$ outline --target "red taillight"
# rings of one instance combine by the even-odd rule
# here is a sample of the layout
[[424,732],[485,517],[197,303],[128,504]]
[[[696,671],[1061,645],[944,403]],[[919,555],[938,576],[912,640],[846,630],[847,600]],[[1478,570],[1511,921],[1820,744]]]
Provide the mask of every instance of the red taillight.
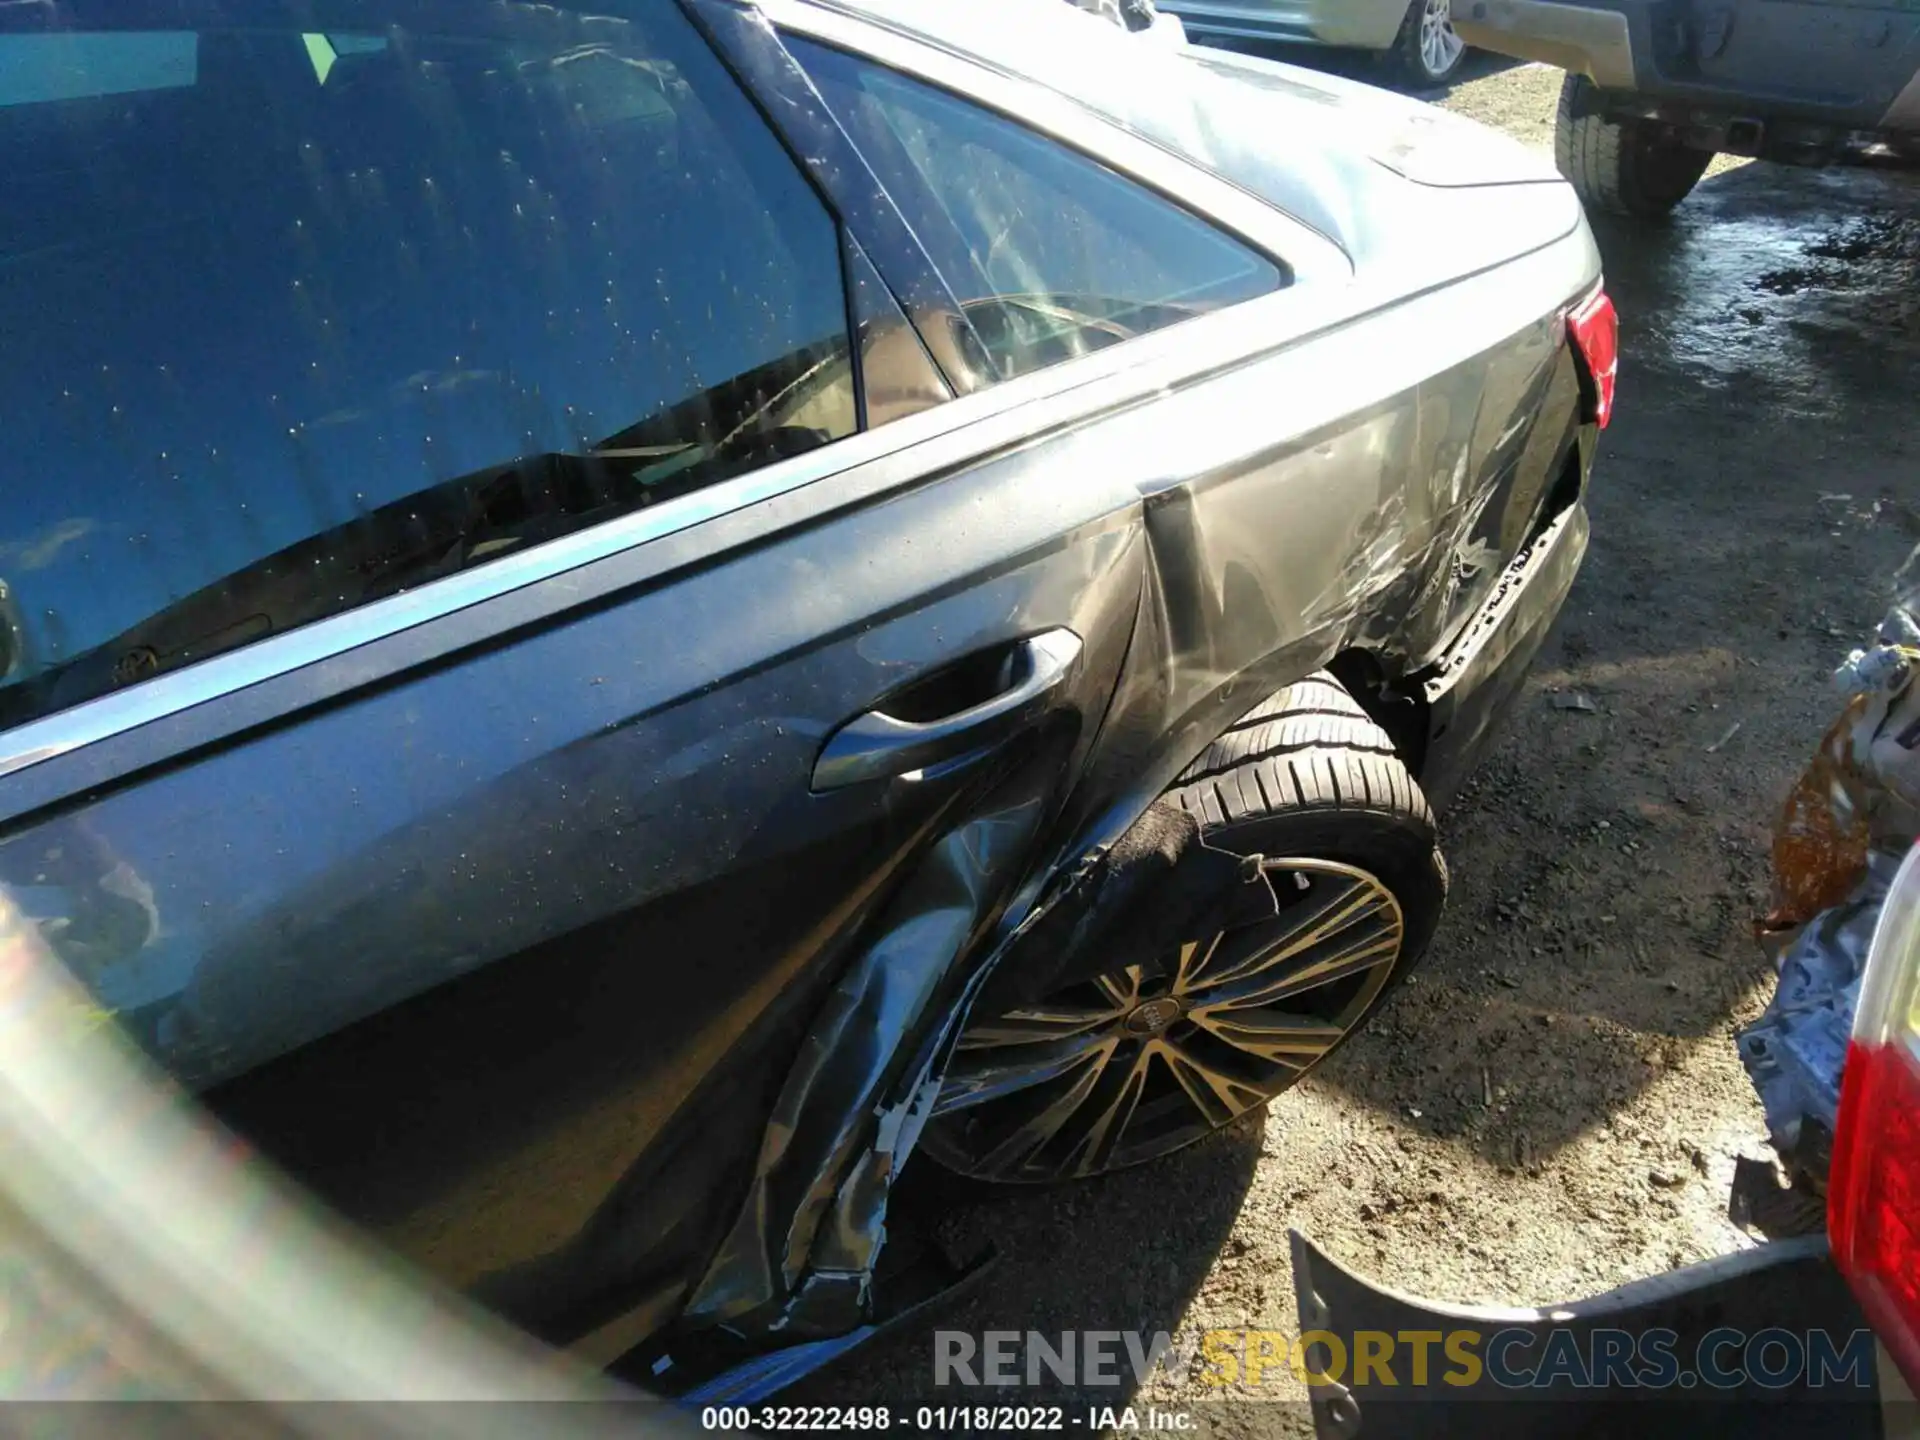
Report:
[[1618,369],[1618,316],[1612,299],[1601,289],[1575,310],[1569,318],[1569,328],[1573,341],[1585,363],[1592,387],[1590,419],[1602,429],[1609,424],[1613,407]]
[[1848,1278],[1872,1326],[1911,1384],[1920,1385],[1920,847],[1916,847],[1902,868],[1881,914],[1860,996],[1844,1074],[1828,1189],[1828,1230],[1835,1262]]

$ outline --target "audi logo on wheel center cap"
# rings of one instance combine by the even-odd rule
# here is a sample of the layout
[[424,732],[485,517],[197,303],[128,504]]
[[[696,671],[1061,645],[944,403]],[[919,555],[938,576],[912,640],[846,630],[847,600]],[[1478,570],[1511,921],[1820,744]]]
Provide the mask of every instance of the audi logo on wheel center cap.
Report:
[[1125,1019],[1125,1028],[1133,1033],[1144,1035],[1159,1034],[1179,1018],[1185,1010],[1180,1000],[1170,996],[1165,996],[1146,1001],[1134,1009]]

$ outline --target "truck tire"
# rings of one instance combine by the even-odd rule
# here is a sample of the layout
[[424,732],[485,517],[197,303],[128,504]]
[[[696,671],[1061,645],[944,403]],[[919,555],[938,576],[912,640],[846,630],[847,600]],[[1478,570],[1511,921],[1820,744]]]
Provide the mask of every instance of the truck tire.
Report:
[[1557,165],[1590,211],[1643,219],[1664,218],[1690,194],[1713,158],[1710,153],[1688,147],[1657,122],[1635,119],[1615,120],[1590,112],[1588,101],[1594,88],[1588,76],[1569,73],[1564,78],[1556,115],[1555,146]]
[[942,1165],[976,1180],[1040,1184],[1095,1175],[1160,1158],[1213,1133],[1286,1090],[1358,1030],[1427,947],[1444,905],[1448,879],[1429,805],[1388,738],[1332,677],[1321,673],[1285,688],[1241,718],[1182,774],[1167,796],[1195,817],[1209,846],[1263,858],[1281,909],[1272,920],[1196,936],[1152,968],[1138,966],[1070,985],[1005,1015],[970,1017],[921,1145]]

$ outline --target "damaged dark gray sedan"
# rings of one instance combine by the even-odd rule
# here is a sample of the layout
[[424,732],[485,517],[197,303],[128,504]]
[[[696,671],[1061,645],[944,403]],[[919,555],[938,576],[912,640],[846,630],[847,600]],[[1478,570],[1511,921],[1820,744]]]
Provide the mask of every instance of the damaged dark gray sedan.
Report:
[[260,1150],[397,1251],[548,1340],[606,1361],[644,1344],[655,1384],[738,1396],[797,1373],[918,1300],[925,1281],[885,1243],[889,1191],[910,1155],[986,1179],[1045,1182],[1168,1156],[1284,1090],[1358,1027],[1422,953],[1447,891],[1432,810],[1472,766],[1567,593],[1588,540],[1583,488],[1614,389],[1614,320],[1579,204],[1545,163],[1469,124],[1372,90],[1232,55],[1150,46],[1061,5],[571,0],[56,0],[0,10],[0,356],[8,464],[0,517],[0,883],[117,1023]]

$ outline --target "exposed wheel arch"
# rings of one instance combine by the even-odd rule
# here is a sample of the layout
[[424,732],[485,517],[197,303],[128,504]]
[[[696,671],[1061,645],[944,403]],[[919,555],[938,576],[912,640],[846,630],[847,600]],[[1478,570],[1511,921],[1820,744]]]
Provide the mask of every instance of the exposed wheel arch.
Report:
[[1284,1091],[1360,1027],[1426,948],[1445,902],[1447,874],[1430,808],[1387,736],[1333,677],[1323,671],[1285,687],[1239,718],[1189,765],[1162,798],[1198,827],[1205,851],[1265,877],[1274,895],[1261,915],[1237,918],[1209,903],[1160,955],[1108,930],[1092,955],[1076,944],[1066,964],[1022,1002],[980,1005],[968,1018],[921,1146],[944,1166],[974,1179],[1031,1183],[1097,1174],[1152,1160],[1191,1144]]
[[1358,648],[1341,651],[1325,667],[1366,715],[1391,738],[1396,754],[1417,782],[1423,778],[1430,735],[1430,709],[1419,686],[1401,687],[1374,652]]

